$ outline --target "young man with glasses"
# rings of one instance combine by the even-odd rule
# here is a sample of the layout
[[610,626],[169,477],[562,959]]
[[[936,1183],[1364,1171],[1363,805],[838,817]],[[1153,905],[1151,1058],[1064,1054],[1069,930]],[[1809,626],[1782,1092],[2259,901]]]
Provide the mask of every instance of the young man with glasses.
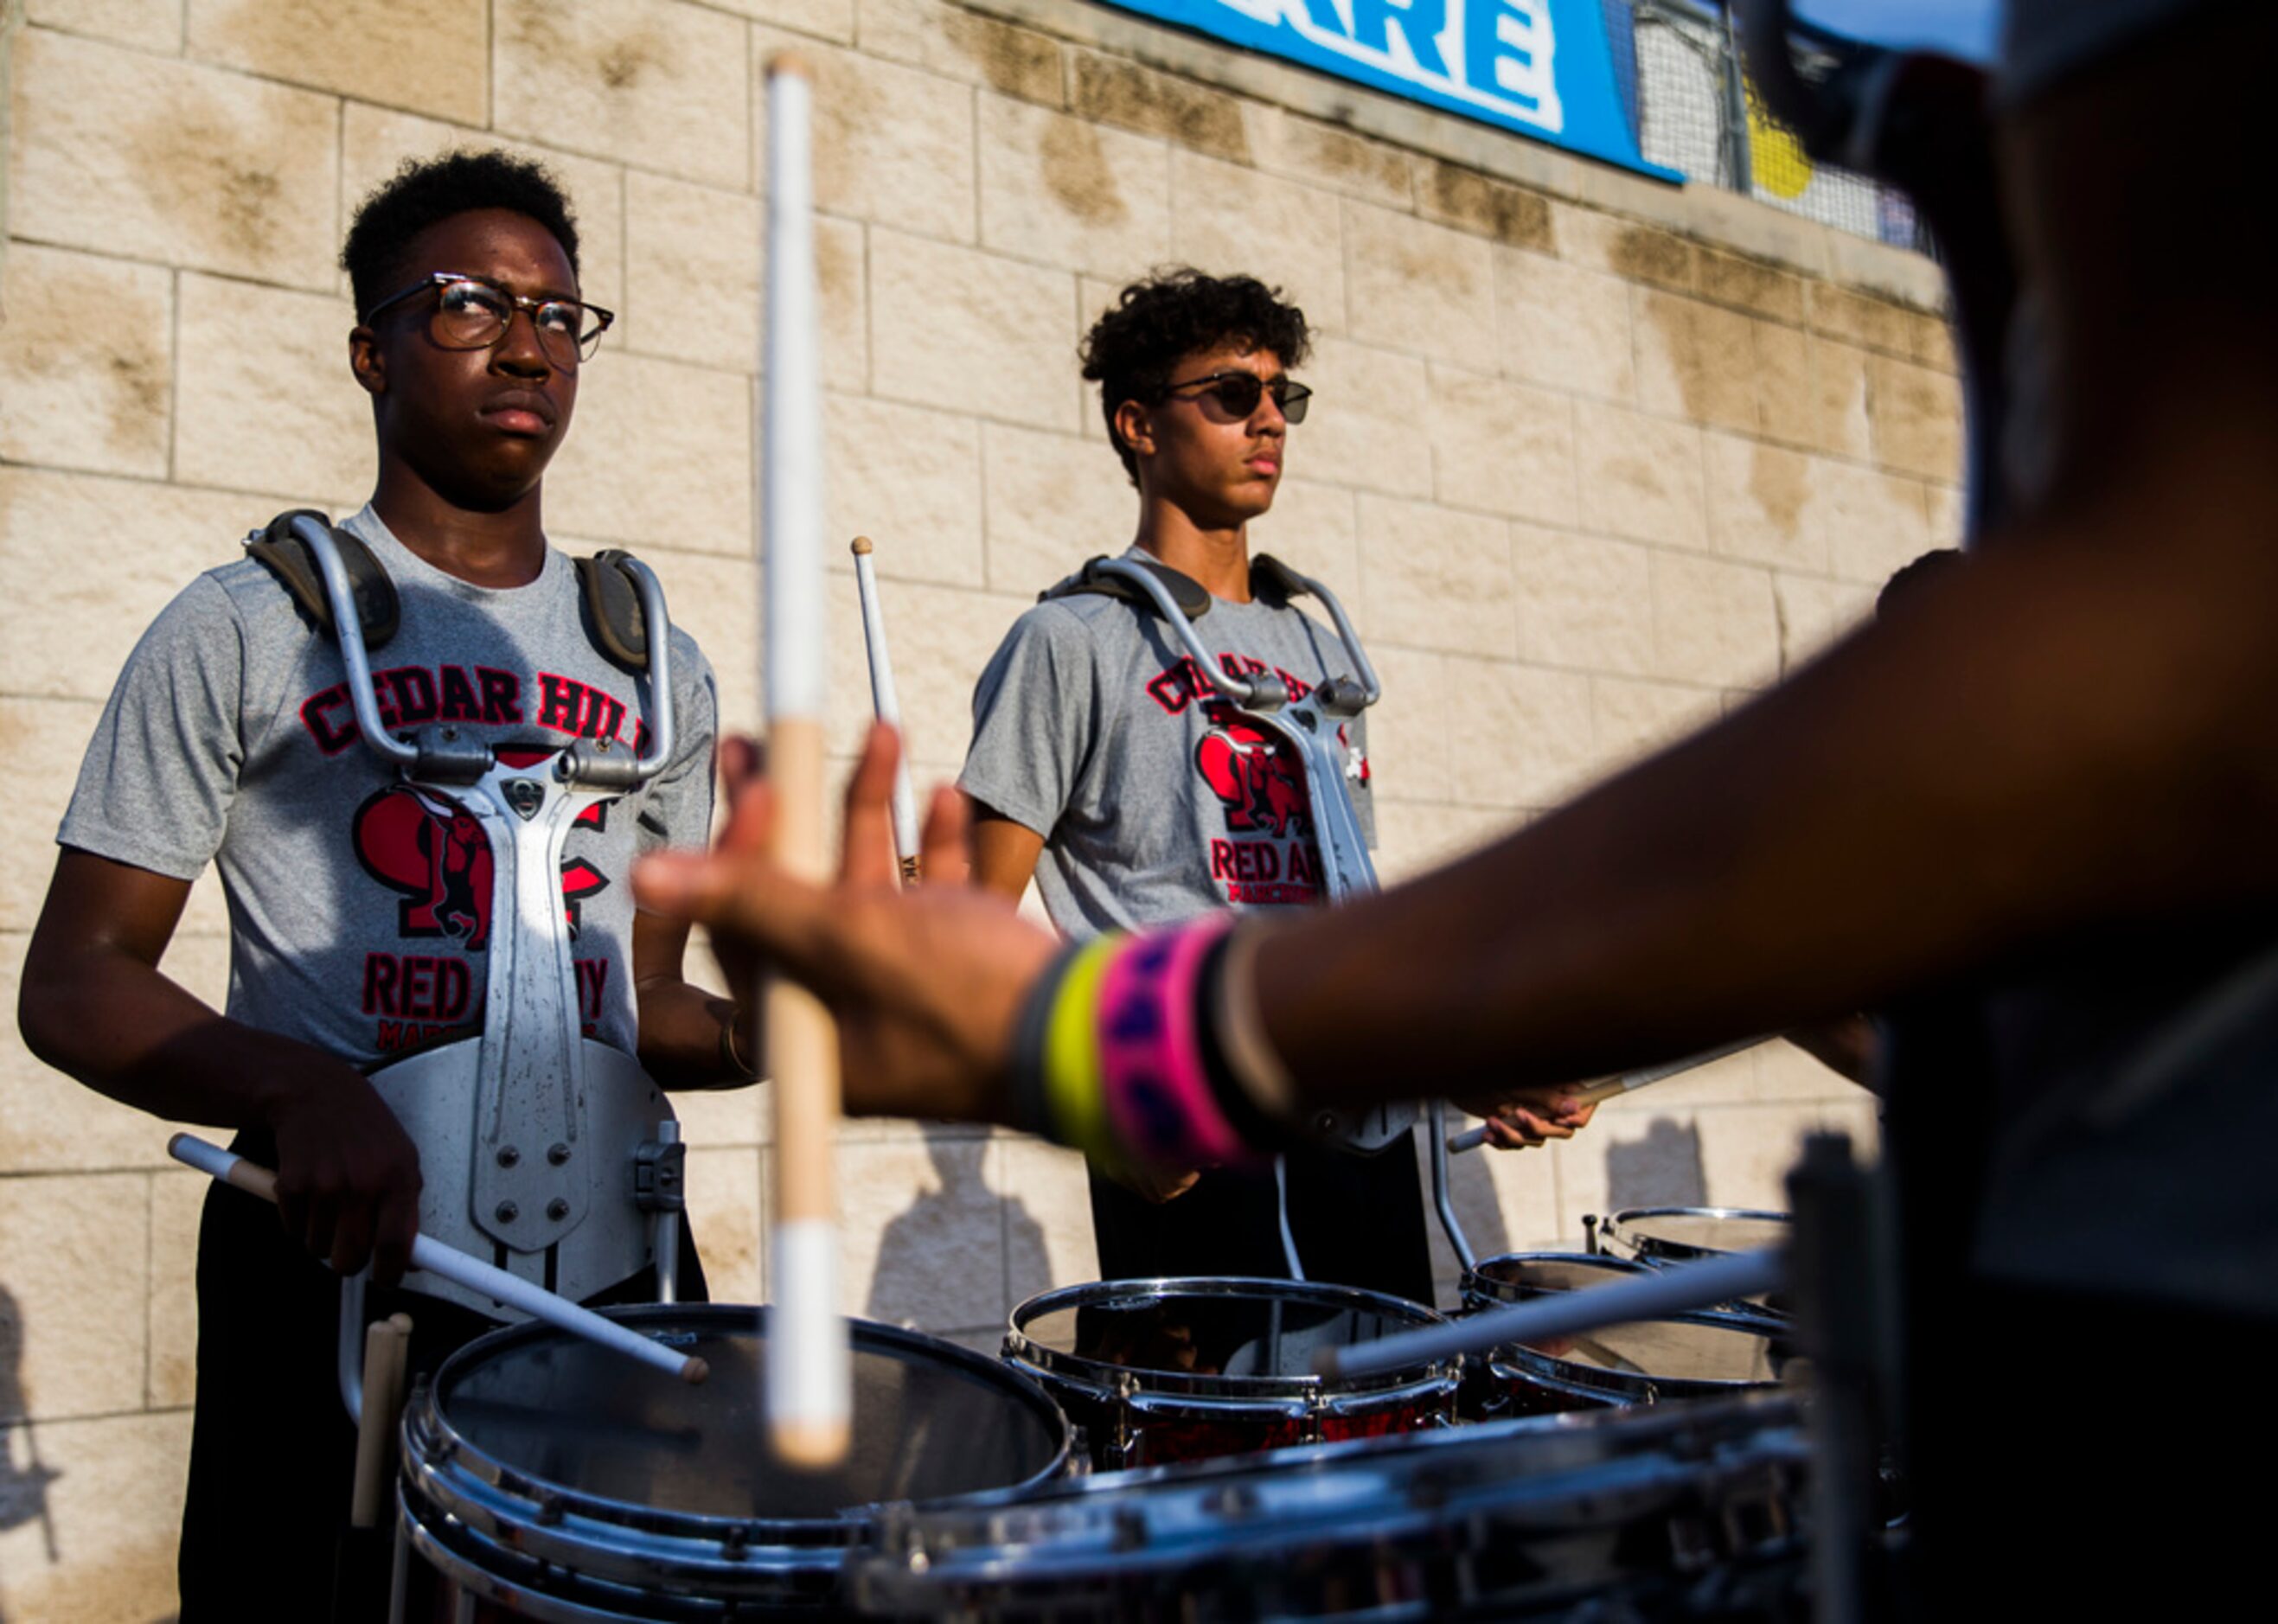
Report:
[[[1323,903],[1301,766],[1288,746],[1242,725],[1194,671],[1174,632],[1149,607],[1105,595],[1056,591],[1018,621],[980,680],[975,699],[975,734],[959,782],[975,808],[975,878],[1015,898],[1035,877],[1053,924],[1073,937],[1177,920],[1217,908],[1297,907]],[[1127,286],[1083,344],[1083,377],[1099,385],[1108,436],[1140,498],[1130,557],[1181,575],[1212,599],[1196,629],[1235,670],[1273,669],[1296,696],[1345,667],[1336,636],[1251,576],[1249,523],[1269,512],[1286,462],[1290,428],[1303,422],[1311,393],[1288,375],[1310,348],[1304,315],[1256,279],[1179,271]],[[1288,1274],[1275,1186],[1272,1179],[1205,1169],[1164,1182],[1136,1173],[1111,1178],[1092,1167],[1091,1203],[1102,1277]],[[1307,1276],[1430,1302],[1433,1289],[1411,1135],[1374,1156],[1305,1149],[1288,1156],[1288,1215]],[[1373,828],[1363,722],[1353,722],[1347,785],[1365,830]]]
[[[102,1092],[164,1118],[237,1129],[237,1149],[279,1170],[283,1221],[217,1186],[200,1236],[197,1402],[180,1567],[183,1620],[244,1618],[256,1587],[277,1617],[324,1614],[355,1444],[334,1381],[339,1276],[371,1265],[378,1314],[406,1267],[423,1181],[418,1152],[363,1073],[410,1051],[481,1030],[490,927],[489,853],[478,824],[403,788],[358,741],[340,651],[262,564],[247,558],[200,576],[162,614],[134,652],[96,729],[58,838],[63,850],[25,967],[20,1024],[34,1053]],[[611,316],[579,298],[577,230],[567,200],[543,169],[492,152],[408,164],[361,207],[341,254],[360,316],[347,340],[349,370],[373,406],[379,471],[371,500],[342,527],[371,551],[400,596],[400,627],[371,661],[384,721],[455,723],[485,743],[558,751],[582,736],[638,740],[641,684],[600,654],[583,621],[577,575],[541,525],[542,476],[570,423],[582,370]],[[684,928],[634,911],[623,876],[638,852],[706,835],[716,705],[708,665],[677,629],[670,652],[678,743],[658,779],[589,814],[570,835],[563,870],[585,1035],[630,1051],[668,1086],[737,1080],[730,1006],[682,980]],[[159,970],[195,878],[218,865],[232,922],[229,1009],[218,1015]],[[486,1325],[471,1312],[424,1297],[413,1302],[415,1362],[425,1366]],[[687,1267],[682,1292],[701,1296],[700,1273]]]

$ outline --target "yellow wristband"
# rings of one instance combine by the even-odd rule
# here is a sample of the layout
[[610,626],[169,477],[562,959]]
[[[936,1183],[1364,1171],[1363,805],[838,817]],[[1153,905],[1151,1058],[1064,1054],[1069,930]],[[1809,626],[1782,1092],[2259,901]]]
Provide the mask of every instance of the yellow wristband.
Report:
[[1098,999],[1106,967],[1117,951],[1128,943],[1128,937],[1118,934],[1101,937],[1083,948],[1069,965],[1050,1015],[1045,1035],[1045,1101],[1056,1139],[1108,1165],[1117,1164],[1116,1139],[1106,1116],[1097,1033]]

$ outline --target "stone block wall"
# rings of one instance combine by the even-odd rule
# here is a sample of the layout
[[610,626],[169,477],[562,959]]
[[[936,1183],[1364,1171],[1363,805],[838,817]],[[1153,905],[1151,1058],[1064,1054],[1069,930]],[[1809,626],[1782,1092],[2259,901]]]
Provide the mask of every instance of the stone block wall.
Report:
[[[1861,614],[1889,570],[1954,535],[1958,393],[1931,266],[1710,191],[1662,187],[1071,0],[31,0],[12,45],[0,367],[0,740],[21,767],[0,847],[0,992],[12,998],[73,765],[121,660],[168,596],[283,506],[354,507],[372,477],[368,417],[344,366],[350,309],[333,255],[355,201],[406,156],[497,142],[553,164],[581,211],[586,292],[623,316],[591,370],[548,503],[558,541],[638,549],[718,666],[731,726],[758,714],[750,503],[762,62],[793,43],[817,65],[818,231],[831,530],[875,536],[914,754],[925,777],[955,770],[977,669],[1038,587],[1129,537],[1132,501],[1073,362],[1077,337],[1123,280],[1164,261],[1255,272],[1289,289],[1322,334],[1280,502],[1257,539],[1340,588],[1387,679],[1374,733],[1385,871],[1397,877],[1492,838],[1790,671]],[[10,1025],[0,1036],[0,1619],[149,1620],[168,1614],[195,1325],[188,1277],[200,1181],[164,1162],[164,1131],[33,1063]],[[1068,1155],[1011,1134],[864,1122],[840,1145],[851,1308],[992,1346],[1011,1304],[1095,1271],[1081,1169]],[[1578,1237],[1583,1214],[1659,1200],[1775,1205],[1796,1134],[1816,1122],[1873,1132],[1862,1096],[1777,1045],[1613,1105],[1571,1145],[1459,1163],[1460,1210],[1483,1250]],[[763,1297],[768,1112],[756,1091],[686,1102],[697,1225],[720,1296]],[[836,752],[844,764],[868,707],[851,573],[835,576]],[[211,883],[199,886],[166,968],[218,1001],[226,922]]]

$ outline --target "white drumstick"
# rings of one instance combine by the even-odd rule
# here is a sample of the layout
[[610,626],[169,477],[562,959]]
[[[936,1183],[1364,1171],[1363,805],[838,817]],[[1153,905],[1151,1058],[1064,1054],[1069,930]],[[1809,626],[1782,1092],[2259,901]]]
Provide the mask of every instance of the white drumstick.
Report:
[[[693,1384],[703,1382],[709,1371],[702,1358],[681,1354],[616,1323],[481,1260],[421,1235],[413,1239],[412,1266],[481,1293],[503,1305]],[[276,1173],[193,1135],[177,1132],[169,1141],[169,1154],[182,1163],[273,1204],[277,1201]]]
[[1785,1277],[1785,1251],[1777,1247],[1720,1256],[1583,1291],[1560,1292],[1363,1344],[1325,1349],[1314,1367],[1323,1376],[1371,1376],[1517,1343],[1532,1342],[1703,1309],[1779,1288]]
[[[824,568],[820,543],[822,479],[810,153],[810,80],[805,63],[785,52],[768,63],[768,286],[762,332],[764,395],[754,428],[761,437],[757,536],[764,555],[764,680],[768,713],[768,771],[777,799],[770,855],[788,872],[822,882],[829,869],[823,796],[825,657]],[[806,990],[779,976],[768,976],[761,994],[776,1113],[772,1281],[776,1291],[763,1405],[774,1452],[793,1468],[822,1469],[845,1459],[851,1436],[852,1359],[849,1327],[838,1309],[834,1154],[840,1100],[836,1030],[828,1010]]]
[[[856,537],[852,544],[863,621],[875,713],[879,721],[900,731],[902,724],[873,560],[874,545],[868,537]],[[919,827],[908,763],[907,736],[897,765],[891,795],[892,827],[903,881],[909,884],[919,877]]]
[[[1753,1038],[1717,1047],[1707,1051],[1586,1085],[1569,1093],[1570,1099],[1576,1103],[1592,1105],[1677,1076],[1757,1046],[1767,1039]],[[1460,1153],[1477,1148],[1487,1140],[1487,1127],[1484,1125],[1453,1135],[1448,1142],[1450,1153]]]

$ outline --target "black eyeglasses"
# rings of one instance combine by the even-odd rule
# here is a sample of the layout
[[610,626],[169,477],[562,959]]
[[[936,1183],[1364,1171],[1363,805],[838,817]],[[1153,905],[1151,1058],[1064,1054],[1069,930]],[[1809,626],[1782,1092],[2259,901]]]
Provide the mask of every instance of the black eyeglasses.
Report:
[[444,347],[466,351],[493,347],[503,339],[516,310],[528,313],[542,352],[554,366],[567,372],[594,354],[601,335],[615,322],[613,312],[574,300],[555,298],[541,300],[516,294],[484,278],[452,272],[432,272],[416,284],[376,303],[363,316],[367,323],[386,309],[434,289],[440,294],[429,323],[432,338]]
[[1267,381],[1255,374],[1240,370],[1225,370],[1205,377],[1164,385],[1163,395],[1194,387],[1213,396],[1230,415],[1245,419],[1257,410],[1262,395],[1270,393],[1287,423],[1294,425],[1303,423],[1312,390],[1283,376]]

